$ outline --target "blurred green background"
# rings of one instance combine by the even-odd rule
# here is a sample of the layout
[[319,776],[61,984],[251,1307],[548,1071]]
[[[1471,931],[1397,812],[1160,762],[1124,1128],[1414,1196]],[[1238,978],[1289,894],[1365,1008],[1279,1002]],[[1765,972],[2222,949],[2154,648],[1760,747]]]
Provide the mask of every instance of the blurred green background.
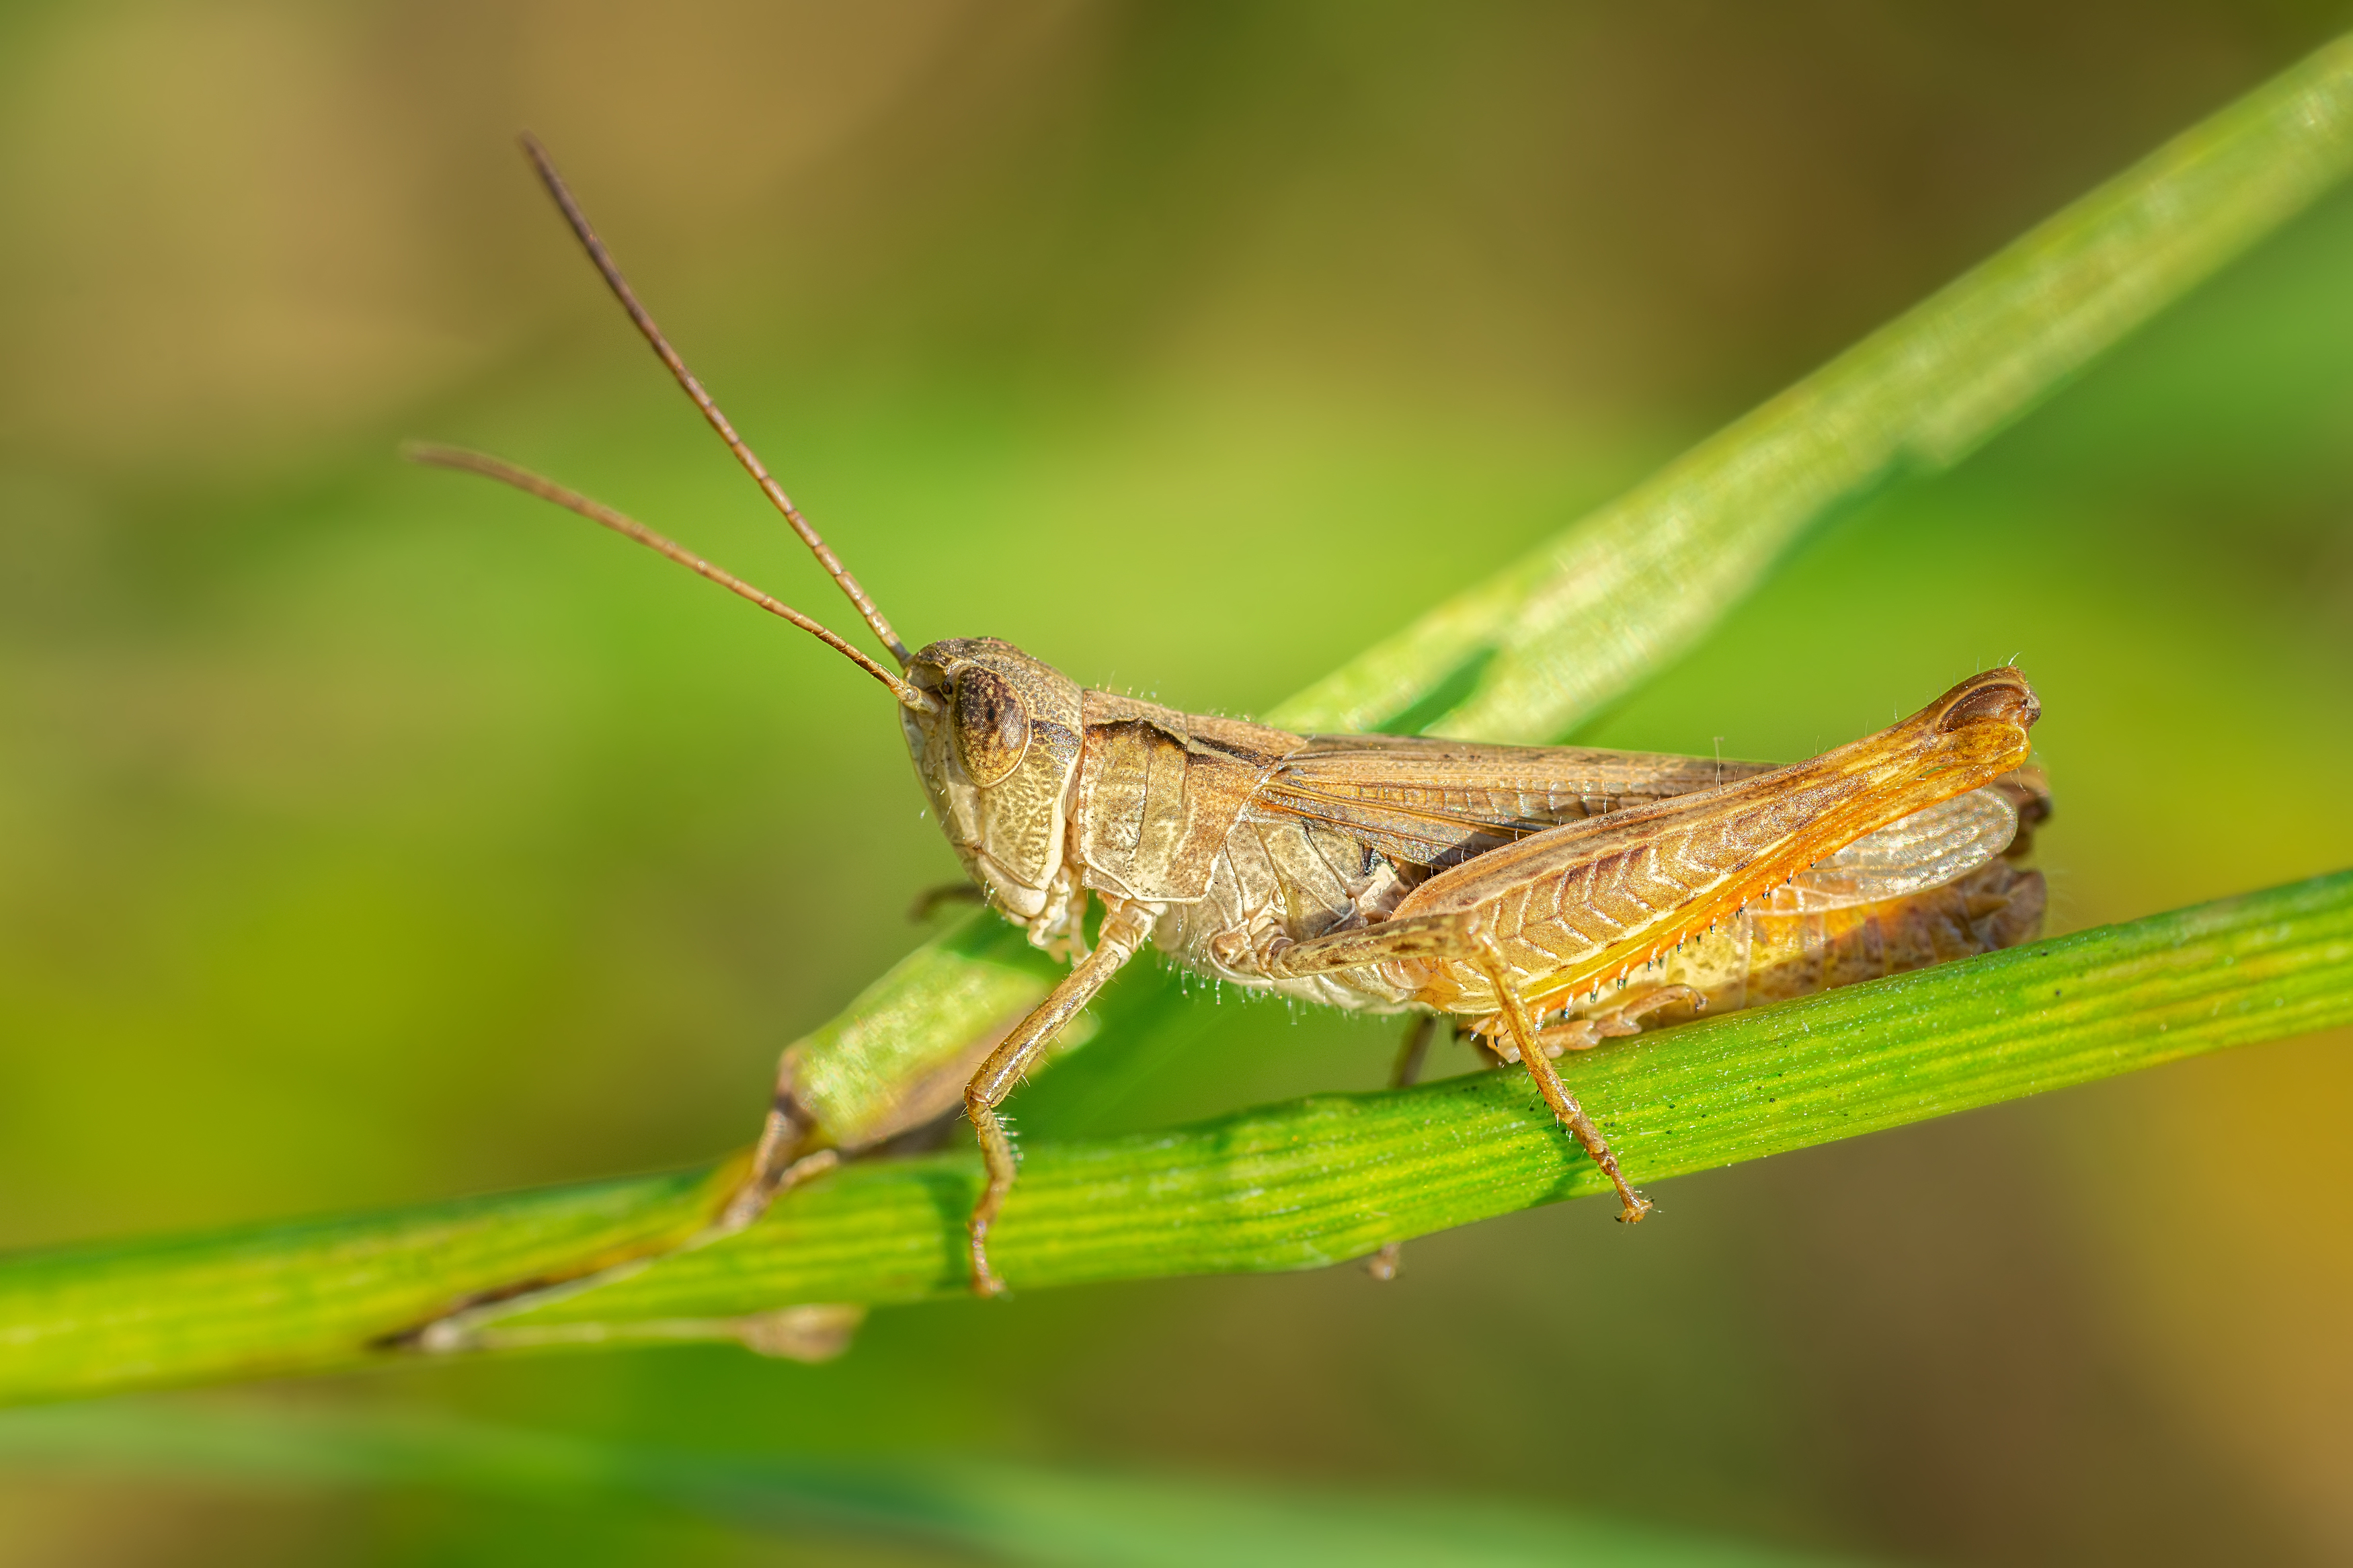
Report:
[[[409,435],[480,444],[599,494],[828,619],[839,605],[606,300],[511,146],[520,126],[545,138],[670,332],[908,637],[1004,635],[1082,679],[1194,709],[1254,712],[1545,536],[2346,24],[2333,5],[1391,5],[97,4],[0,12],[0,1246],[208,1225],[687,1163],[749,1140],[777,1047],[829,1015],[911,942],[910,894],[954,874],[881,698],[807,641],[575,519],[392,457]],[[1583,1204],[1417,1242],[1392,1287],[1354,1271],[1092,1289],[883,1313],[844,1362],[812,1369],[709,1348],[405,1369],[273,1392],[300,1405],[420,1412],[722,1451],[1016,1460],[1292,1487],[1489,1496],[1791,1547],[1926,1561],[2336,1562],[2353,1555],[2353,1164],[2343,1130],[2353,1074],[2341,1035],[2274,1046],[1671,1184],[1665,1222],[1630,1235]],[[2065,931],[2353,863],[2353,196],[2315,210],[1951,476],[1885,493],[1824,529],[1699,652],[1578,737],[1598,743],[1788,759],[1873,729],[1969,670],[2017,655],[2039,687],[2059,814],[2039,851]],[[835,1562],[847,1549],[634,1508],[499,1503],[427,1489],[313,1492],[38,1476],[0,1479],[0,1561],[78,1563]],[[1229,1000],[1194,1053],[1134,1074],[1120,1098],[1035,1087],[1019,1106],[1029,1136],[1138,1126],[1384,1076],[1394,1027]]]

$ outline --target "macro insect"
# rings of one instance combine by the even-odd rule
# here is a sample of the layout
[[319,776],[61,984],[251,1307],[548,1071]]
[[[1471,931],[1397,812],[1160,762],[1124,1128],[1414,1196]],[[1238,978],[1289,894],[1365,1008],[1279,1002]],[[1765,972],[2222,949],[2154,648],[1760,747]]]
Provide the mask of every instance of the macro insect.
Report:
[[[1018,1176],[1000,1109],[1023,1075],[1104,984],[1146,947],[1219,981],[1351,1010],[1453,1018],[1498,1059],[1526,1070],[1551,1111],[1612,1182],[1626,1222],[1652,1211],[1555,1066],[1556,1058],[1702,1010],[1733,1008],[2011,944],[2039,929],[2042,880],[2011,865],[2048,799],[2027,759],[2040,703],[2022,674],[2009,666],[1973,676],[1888,729],[1788,767],[1580,748],[1488,745],[1414,736],[1297,734],[1242,720],[1190,714],[1079,684],[1041,660],[994,637],[949,637],[912,651],[722,414],[628,284],[543,148],[526,138],[525,151],[584,247],[652,349],[840,588],[897,668],[886,666],[828,628],[609,507],[494,457],[438,446],[411,448],[417,461],[486,475],[569,509],[666,554],[822,639],[889,690],[927,802],[980,896],[1070,970],[987,1054],[962,1095],[987,1163],[987,1184],[967,1221],[968,1278],[980,1294],[1001,1292],[987,1239]],[[788,1056],[759,1145],[696,1245],[750,1225],[781,1189],[830,1164]],[[543,1295],[544,1281],[470,1302],[468,1311],[514,1310]],[[1417,1070],[1421,1026],[1398,1061],[1400,1082]]]

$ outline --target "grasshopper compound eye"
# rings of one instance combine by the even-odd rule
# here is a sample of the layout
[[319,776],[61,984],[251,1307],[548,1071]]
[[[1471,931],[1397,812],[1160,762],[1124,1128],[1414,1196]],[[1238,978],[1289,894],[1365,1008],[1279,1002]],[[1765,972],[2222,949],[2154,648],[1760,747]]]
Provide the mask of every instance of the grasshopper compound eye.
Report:
[[1028,712],[1012,685],[997,674],[977,666],[969,666],[957,674],[953,689],[952,713],[955,749],[966,773],[976,785],[986,788],[999,783],[1018,767],[1029,746],[1030,728]]

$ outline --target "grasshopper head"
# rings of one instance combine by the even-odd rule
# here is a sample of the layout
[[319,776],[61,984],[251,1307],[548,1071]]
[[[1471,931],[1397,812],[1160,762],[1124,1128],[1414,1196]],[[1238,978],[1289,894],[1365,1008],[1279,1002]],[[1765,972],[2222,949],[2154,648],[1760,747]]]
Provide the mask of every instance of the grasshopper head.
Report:
[[1082,747],[1081,688],[1060,672],[997,638],[961,638],[937,641],[915,653],[907,668],[907,679],[934,700],[924,707],[902,707],[901,719],[918,775],[946,835],[969,872],[1004,912],[1026,921],[1048,914],[1063,861],[1067,810]]

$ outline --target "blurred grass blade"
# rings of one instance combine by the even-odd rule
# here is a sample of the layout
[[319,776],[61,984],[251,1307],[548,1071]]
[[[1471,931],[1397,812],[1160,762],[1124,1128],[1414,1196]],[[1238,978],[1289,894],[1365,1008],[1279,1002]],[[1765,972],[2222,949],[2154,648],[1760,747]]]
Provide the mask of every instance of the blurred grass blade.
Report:
[[[2226,1047],[2353,1022],[2353,871],[1662,1032],[1577,1062],[1574,1081],[1637,1180],[1646,1182],[1836,1140]],[[1152,1134],[1035,1147],[998,1232],[998,1263],[1018,1289],[1094,1280],[1320,1267],[1387,1242],[1606,1189],[1518,1073],[1456,1079],[1400,1093],[1317,1097]],[[412,1326],[459,1294],[577,1254],[583,1232],[672,1210],[702,1173],[576,1186],[216,1235],[33,1253],[0,1260],[0,1397],[16,1400],[363,1364],[381,1337]],[[517,1322],[726,1317],[802,1302],[902,1302],[963,1292],[962,1226],[978,1176],[976,1159],[959,1154],[857,1164],[790,1194],[752,1232]]]
[[2339,39],[2178,138],[1605,508],[1491,580],[1446,603],[1267,716],[1284,727],[1354,731],[1390,728],[1454,680],[1469,686],[1430,731],[1486,741],[1540,742],[1555,740],[1694,645],[1807,527],[1839,503],[1909,468],[1933,469],[1957,461],[2105,349],[2308,205],[2353,163],[2353,39]]
[[254,1407],[107,1405],[0,1416],[0,1464],[188,1478],[334,1486],[432,1486],[532,1505],[573,1507],[631,1501],[664,1505],[758,1529],[944,1546],[1018,1562],[1106,1568],[1187,1568],[1210,1563],[1245,1567],[1327,1563],[1366,1568],[1440,1562],[1476,1568],[1591,1563],[1637,1568],[1767,1568],[1822,1560],[1484,1500],[1377,1498],[965,1463],[927,1456],[855,1461],[688,1452],[397,1414],[331,1415]]

